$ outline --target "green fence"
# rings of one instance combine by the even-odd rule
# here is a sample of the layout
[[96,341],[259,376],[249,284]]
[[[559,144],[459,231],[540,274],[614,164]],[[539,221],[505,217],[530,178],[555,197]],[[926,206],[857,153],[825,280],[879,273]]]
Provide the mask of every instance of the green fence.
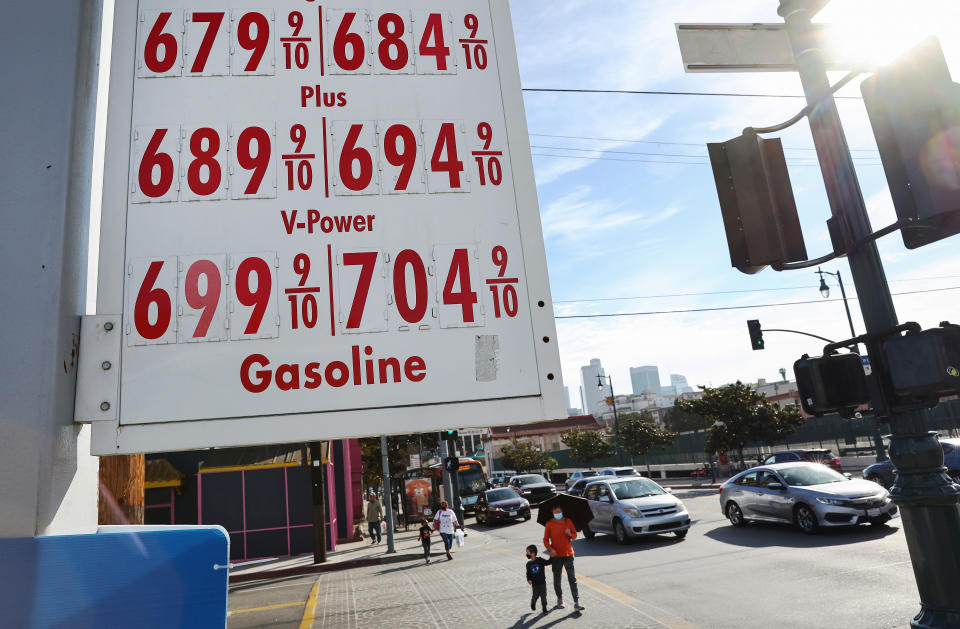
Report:
[[[840,456],[870,455],[874,453],[873,432],[874,421],[872,417],[857,419],[845,419],[837,415],[809,418],[796,433],[772,447],[758,443],[750,444],[744,449],[744,455],[748,460],[773,450],[800,448],[827,448]],[[705,454],[706,432],[679,434],[671,447],[639,457],[624,456],[627,463],[639,466],[647,465],[704,463],[709,461],[709,455]],[[943,436],[960,437],[960,399],[952,399],[942,403],[932,410],[928,428],[940,432]],[[583,467],[583,464],[572,459],[569,450],[558,450],[549,454],[558,461],[560,469]],[[615,455],[593,463],[594,468],[620,465]],[[503,469],[503,463],[498,458],[495,462],[495,469]],[[880,427],[883,434],[889,432],[889,427],[885,425]]]

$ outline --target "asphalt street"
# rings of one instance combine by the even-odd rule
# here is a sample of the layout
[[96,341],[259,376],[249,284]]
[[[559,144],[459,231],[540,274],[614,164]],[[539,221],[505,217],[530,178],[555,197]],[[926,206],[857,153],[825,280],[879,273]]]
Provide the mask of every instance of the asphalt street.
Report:
[[575,541],[576,563],[585,613],[554,609],[544,616],[529,611],[529,588],[525,581],[523,547],[541,541],[543,528],[534,521],[477,529],[471,517],[466,527],[473,532],[451,562],[436,558],[430,566],[412,562],[237,584],[230,588],[228,628],[391,627],[492,627],[533,628],[560,626],[601,627],[652,627],[676,629],[800,627],[886,628],[905,627],[920,605],[899,518],[889,526],[828,530],[809,537],[788,526],[753,524],[743,530],[731,527],[720,513],[715,489],[679,492],[694,521],[690,534],[682,541],[669,534],[620,545],[609,535]]

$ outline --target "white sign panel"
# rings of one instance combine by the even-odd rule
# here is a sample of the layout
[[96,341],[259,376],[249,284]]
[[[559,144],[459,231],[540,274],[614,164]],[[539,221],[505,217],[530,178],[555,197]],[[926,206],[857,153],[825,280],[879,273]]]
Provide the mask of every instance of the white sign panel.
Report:
[[98,312],[122,317],[119,407],[94,424],[94,453],[107,454],[430,431],[466,425],[494,425],[561,417],[565,412],[552,306],[510,16],[507,0],[344,0],[334,5],[305,0],[276,0],[260,5],[248,0],[144,0],[116,3],[102,219]]

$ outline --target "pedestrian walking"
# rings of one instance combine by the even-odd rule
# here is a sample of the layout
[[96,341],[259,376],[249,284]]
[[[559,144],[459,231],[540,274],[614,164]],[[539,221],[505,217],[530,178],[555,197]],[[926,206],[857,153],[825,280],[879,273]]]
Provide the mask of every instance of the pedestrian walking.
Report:
[[371,544],[380,544],[382,539],[381,523],[383,519],[383,510],[376,498],[375,494],[370,494],[366,509],[366,520],[368,524],[368,529],[371,540]]
[[553,519],[546,523],[543,541],[550,555],[553,572],[554,589],[557,597],[557,608],[564,608],[561,584],[562,571],[566,570],[570,589],[574,602],[574,609],[578,611],[585,609],[579,602],[577,582],[574,565],[574,553],[571,542],[577,538],[576,529],[572,521],[563,515],[563,508],[558,504],[553,507]]
[[419,531],[419,540],[422,544],[425,562],[426,564],[430,564],[430,557],[431,537],[432,531],[427,519],[423,519]]
[[542,613],[547,614],[547,598],[546,575],[545,568],[551,564],[552,559],[545,559],[538,556],[538,549],[536,545],[529,545],[526,549],[526,556],[528,560],[526,564],[526,572],[528,584],[532,586],[531,610],[535,611],[538,598],[540,599],[542,609]]
[[453,543],[455,531],[457,527],[463,528],[454,511],[450,509],[447,501],[441,501],[441,507],[434,519],[434,528],[439,531],[444,544],[446,556],[449,561],[453,559],[450,551]]

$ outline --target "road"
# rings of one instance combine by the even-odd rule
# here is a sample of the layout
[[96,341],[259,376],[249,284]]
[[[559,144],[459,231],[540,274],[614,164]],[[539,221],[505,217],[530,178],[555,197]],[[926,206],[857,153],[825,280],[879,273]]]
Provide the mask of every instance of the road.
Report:
[[[874,629],[904,627],[920,606],[899,518],[888,527],[829,530],[809,537],[787,526],[754,524],[744,529],[733,529],[719,512],[715,489],[679,492],[695,522],[689,536],[681,541],[671,535],[649,538],[620,547],[609,535],[575,541],[576,564],[585,611],[581,616],[568,607],[542,616],[529,612],[529,587],[525,584],[523,547],[541,541],[543,528],[534,521],[476,530],[451,561],[398,563],[309,576],[237,584],[230,589],[228,629],[334,627],[497,627],[534,628],[566,625],[585,627],[651,627],[675,629],[833,627]],[[471,518],[466,528],[476,529]]]

